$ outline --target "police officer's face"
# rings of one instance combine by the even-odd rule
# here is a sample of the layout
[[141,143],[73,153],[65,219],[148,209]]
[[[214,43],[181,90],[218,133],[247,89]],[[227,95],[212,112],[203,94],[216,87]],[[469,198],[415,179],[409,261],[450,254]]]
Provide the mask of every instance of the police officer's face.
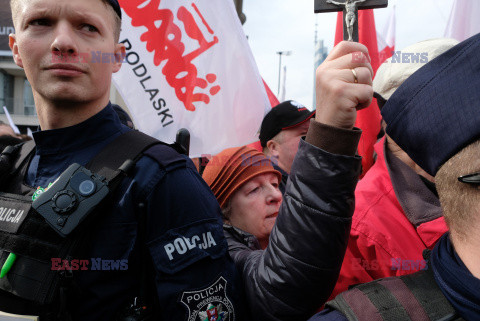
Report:
[[107,62],[92,59],[92,52],[106,54],[121,54],[124,49],[123,45],[116,44],[114,38],[114,17],[111,10],[100,0],[19,0],[19,8],[14,14],[14,22],[17,34],[10,36],[10,44],[16,64],[25,69],[26,75],[32,86],[36,100],[40,97],[48,101],[91,103],[108,101],[109,91],[112,73],[120,69],[121,63],[115,60]]
[[268,239],[277,217],[282,200],[282,195],[278,187],[279,183],[278,178],[275,174],[269,173],[265,173],[256,176],[249,180],[236,191],[231,198],[231,212],[229,220],[230,224],[256,236],[264,249],[268,243]]

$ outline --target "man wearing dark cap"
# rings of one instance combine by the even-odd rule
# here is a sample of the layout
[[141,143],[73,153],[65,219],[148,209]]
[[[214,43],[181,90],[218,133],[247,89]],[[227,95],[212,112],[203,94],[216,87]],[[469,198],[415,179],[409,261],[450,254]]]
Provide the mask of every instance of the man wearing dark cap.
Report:
[[[242,320],[245,310],[242,304],[242,286],[233,262],[228,255],[217,201],[188,158],[166,145],[123,125],[109,99],[112,74],[120,69],[126,47],[118,42],[121,23],[121,12],[117,0],[10,0],[16,33],[9,36],[9,42],[15,63],[24,69],[33,91],[41,129],[33,133],[35,144],[28,143],[1,156],[11,167],[0,175],[0,310],[8,314],[39,316],[41,321],[98,320],[196,320],[203,319]],[[111,54],[120,59],[102,64],[94,59],[78,61],[78,57],[92,52]],[[0,312],[0,320],[19,320],[4,315]]]
[[[405,275],[413,273],[426,267],[421,253],[425,248],[432,249],[440,238],[447,230],[439,200],[432,177],[411,160],[409,156],[401,149],[388,134],[375,145],[377,156],[376,162],[359,183],[355,191],[355,210],[348,245],[339,279],[331,298],[348,289],[351,285],[368,282],[385,277]],[[421,62],[397,63],[390,57],[377,71],[373,83],[373,87],[380,107],[384,105],[404,81],[428,62]],[[423,41],[404,48],[401,52],[427,56],[429,62],[459,43],[453,39],[441,38]]]
[[261,125],[260,134],[260,140],[264,154],[273,161],[275,169],[279,170],[282,174],[282,180],[280,184],[280,189],[284,194],[285,190],[285,185],[287,181],[295,155],[296,155],[301,137],[306,136],[310,122],[309,120],[315,115],[315,111],[311,112],[304,106],[296,101],[290,100],[281,103],[273,108],[264,118]]
[[434,177],[445,219],[450,231],[442,236],[432,251],[424,250],[424,257],[428,262],[426,269],[411,275],[383,279],[361,285],[341,294],[327,304],[326,310],[311,319],[316,321],[325,320],[469,320],[480,320],[480,241],[478,235],[480,224],[480,189],[480,115],[479,110],[480,88],[480,61],[477,56],[480,49],[480,33],[454,47],[421,68],[402,84],[389,99],[381,111],[387,125],[387,133],[410,157],[417,164],[430,175]]

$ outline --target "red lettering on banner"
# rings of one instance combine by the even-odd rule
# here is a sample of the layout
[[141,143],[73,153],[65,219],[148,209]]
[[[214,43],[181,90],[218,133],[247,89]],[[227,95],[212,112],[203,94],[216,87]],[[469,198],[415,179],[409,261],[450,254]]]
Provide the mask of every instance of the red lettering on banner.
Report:
[[[201,102],[208,104],[211,96],[216,95],[222,88],[218,85],[213,85],[217,78],[215,74],[206,74],[205,79],[198,77],[197,67],[192,61],[207,51],[213,46],[219,42],[218,37],[214,36],[210,42],[206,39],[193,15],[184,5],[177,10],[177,18],[183,23],[186,36],[198,43],[198,47],[189,53],[185,53],[185,45],[182,41],[182,32],[179,26],[174,23],[174,13],[168,9],[159,9],[161,0],[152,0],[145,5],[146,0],[120,0],[121,7],[132,20],[132,26],[137,27],[142,26],[148,28],[140,37],[141,42],[146,42],[146,49],[150,52],[154,52],[154,65],[159,66],[162,62],[166,62],[161,72],[165,75],[167,82],[175,91],[177,97],[184,105],[187,110],[192,111],[196,109],[194,103]],[[214,32],[210,27],[196,5],[192,3],[192,7],[209,33],[213,36]]]

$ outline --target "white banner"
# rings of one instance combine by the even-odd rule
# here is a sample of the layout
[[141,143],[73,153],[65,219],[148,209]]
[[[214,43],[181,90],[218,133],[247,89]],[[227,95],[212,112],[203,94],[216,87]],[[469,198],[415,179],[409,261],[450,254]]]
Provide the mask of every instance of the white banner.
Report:
[[137,128],[146,133],[166,142],[173,142],[178,129],[186,127],[191,133],[190,157],[198,157],[204,154],[215,154],[226,148],[248,144],[258,139],[257,133],[264,115],[271,108],[260,76],[232,1],[220,0],[120,0],[123,21],[120,41],[126,45],[127,55],[120,71],[114,75],[114,83],[127,104]]
[[[379,56],[379,63],[381,64],[387,59],[391,57],[395,48],[395,44],[396,34],[395,36],[396,28],[396,16],[395,12],[396,10],[395,5],[390,7],[390,14],[389,19],[384,27],[381,32],[377,31],[377,40]],[[381,30],[378,27],[377,30]]]
[[6,116],[10,126],[13,130],[15,134],[19,135],[21,134],[18,128],[15,124],[6,106],[3,106],[3,108],[5,115]]
[[480,24],[478,21],[480,13],[480,1],[476,0],[455,0],[449,19],[445,32],[445,38],[453,38],[459,41],[463,41],[472,36],[480,32]]

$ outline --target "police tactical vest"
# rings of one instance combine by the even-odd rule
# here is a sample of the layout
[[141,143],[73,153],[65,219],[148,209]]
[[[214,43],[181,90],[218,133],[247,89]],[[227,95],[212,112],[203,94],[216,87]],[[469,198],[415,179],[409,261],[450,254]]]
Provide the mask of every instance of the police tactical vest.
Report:
[[[32,207],[33,190],[22,184],[35,148],[32,141],[22,145],[18,155],[10,155],[13,165],[6,176],[0,174],[0,269],[10,253],[15,253],[17,257],[11,269],[4,278],[0,279],[0,311],[16,314],[40,316],[41,321],[59,320],[64,321],[70,320],[65,304],[66,292],[73,287],[71,271],[52,271],[52,258],[68,259],[76,256],[88,235],[87,231],[92,217],[102,214],[97,208],[68,236],[62,237]],[[163,143],[147,135],[132,130],[120,136],[102,150],[85,168],[104,177],[112,194],[122,179],[151,146]],[[186,160],[170,147],[162,146],[162,160],[158,162],[163,166]],[[108,204],[108,197],[100,205]]]
[[[403,321],[463,321],[445,297],[435,281],[431,268],[426,269],[412,274],[398,277],[391,277],[373,281],[368,283],[359,285],[347,291],[340,294],[333,300],[326,303],[326,306],[339,311],[350,321],[366,320]],[[424,258],[428,260],[430,250],[424,250]]]

